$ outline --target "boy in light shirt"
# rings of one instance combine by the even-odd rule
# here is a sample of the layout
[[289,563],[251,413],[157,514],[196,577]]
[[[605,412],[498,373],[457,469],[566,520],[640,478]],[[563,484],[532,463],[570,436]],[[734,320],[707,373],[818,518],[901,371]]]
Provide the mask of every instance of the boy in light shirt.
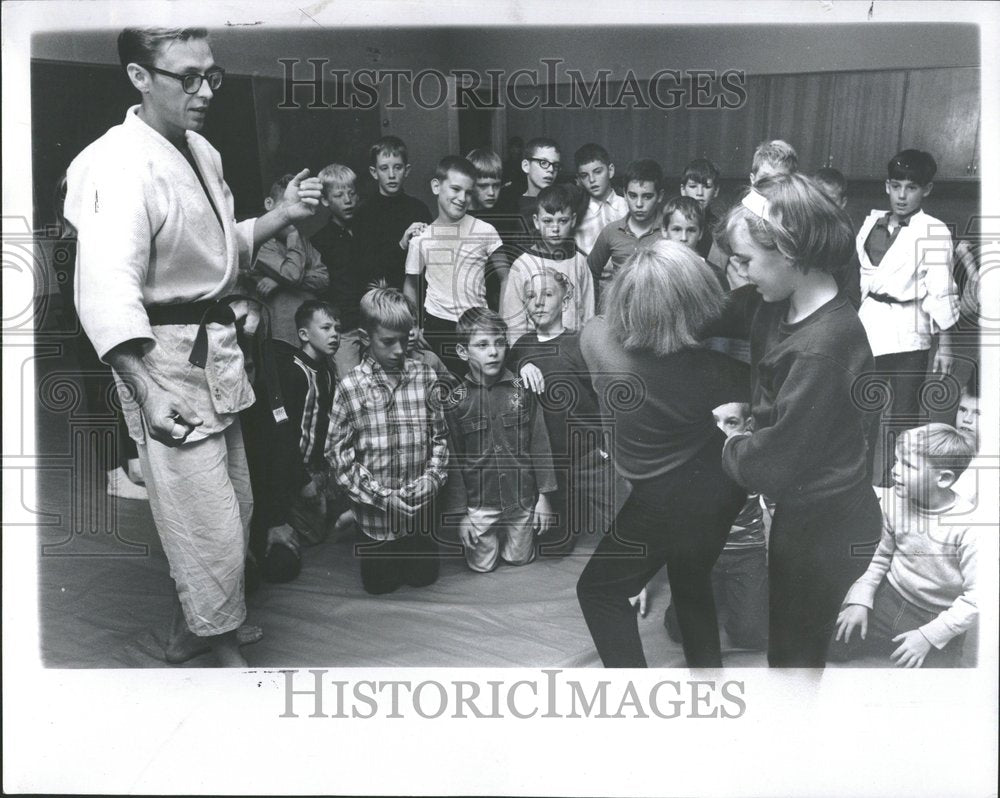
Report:
[[615,173],[615,168],[607,151],[598,144],[588,143],[577,150],[574,157],[578,185],[588,193],[589,199],[585,215],[578,222],[575,234],[576,249],[585,256],[589,254],[601,230],[610,223],[624,217],[628,212],[627,202],[613,190],[611,182]]
[[563,274],[567,280],[568,296],[562,310],[562,324],[568,330],[578,332],[595,313],[595,302],[593,281],[585,257],[574,248],[573,233],[576,218],[573,212],[573,188],[567,185],[556,185],[545,189],[538,195],[538,211],[532,218],[538,237],[532,249],[518,257],[512,266],[501,297],[500,310],[508,326],[508,337],[511,344],[535,328],[528,316],[525,304],[525,292],[528,278],[550,268]]
[[945,424],[930,424],[907,431],[898,439],[892,486],[882,490],[883,529],[879,545],[866,572],[850,587],[838,618],[831,658],[848,659],[869,653],[885,658],[897,667],[956,667],[960,663],[965,636],[978,618],[977,582],[978,526],[962,522],[973,508],[951,490],[957,478],[965,471],[975,453],[970,437]]
[[446,156],[439,163],[430,187],[437,198],[438,216],[428,227],[410,239],[405,268],[404,294],[417,308],[421,307],[418,296],[422,287],[426,289],[420,326],[427,341],[450,371],[459,376],[465,375],[466,365],[456,352],[455,327],[458,318],[469,308],[487,306],[486,275],[494,270],[499,276],[501,294],[508,264],[500,250],[502,242],[495,228],[490,224],[467,214],[474,193],[477,170],[466,158]]

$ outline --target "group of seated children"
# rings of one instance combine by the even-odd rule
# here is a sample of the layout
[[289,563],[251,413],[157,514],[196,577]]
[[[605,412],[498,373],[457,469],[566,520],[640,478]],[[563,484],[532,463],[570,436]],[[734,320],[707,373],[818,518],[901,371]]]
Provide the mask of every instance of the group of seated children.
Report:
[[[355,173],[335,163],[322,170],[324,217],[310,229],[290,228],[262,248],[246,280],[270,308],[285,404],[299,465],[283,478],[288,499],[259,535],[258,557],[300,558],[299,545],[321,541],[327,529],[355,524],[367,542],[357,548],[364,590],[374,594],[431,584],[439,575],[439,540],[460,543],[469,568],[478,573],[572,551],[580,532],[608,533],[614,512],[612,454],[592,378],[580,349],[580,333],[601,306],[601,296],[634,256],[666,238],[690,249],[725,292],[745,286],[760,307],[782,308],[770,333],[760,312],[752,329],[728,338],[723,323],[702,343],[754,366],[751,404],[734,402],[715,409],[716,424],[730,439],[723,451],[725,469],[751,491],[711,575],[718,612],[733,646],[766,648],[769,618],[797,624],[785,588],[802,579],[809,553],[794,550],[795,524],[825,529],[823,490],[812,507],[799,506],[794,496],[780,498],[774,521],[785,555],[769,594],[767,530],[774,504],[754,486],[768,484],[771,462],[755,463],[753,451],[769,451],[793,425],[811,424],[802,403],[823,370],[808,351],[781,355],[782,339],[805,327],[831,308],[860,320],[869,343],[843,355],[860,372],[869,361],[892,382],[892,402],[881,438],[896,438],[895,453],[881,467],[883,534],[867,571],[850,587],[836,621],[836,657],[885,652],[897,666],[955,664],[975,616],[975,529],[960,522],[968,504],[951,490],[976,450],[970,433],[942,424],[924,425],[916,401],[933,341],[939,342],[935,366],[949,367],[948,331],[958,316],[947,231],[919,208],[936,170],[929,154],[905,149],[888,164],[889,213],[874,210],[857,235],[854,258],[822,267],[836,279],[831,292],[851,300],[843,307],[827,300],[825,277],[811,278],[792,250],[808,237],[809,219],[782,218],[782,197],[797,191],[824,205],[813,218],[848,229],[845,180],[835,169],[788,183],[798,169],[794,150],[782,141],[765,142],[754,155],[749,192],[722,223],[711,207],[719,189],[719,171],[708,159],[693,160],[680,178],[679,195],[665,199],[663,171],[651,158],[632,161],[623,174],[624,198],[612,189],[615,167],[604,147],[589,143],[575,152],[577,186],[557,181],[561,152],[552,139],[534,139],[522,149],[523,194],[507,197],[500,157],[487,149],[441,159],[430,183],[437,215],[402,190],[410,169],[404,142],[387,136],[372,146],[370,171],[379,194],[358,208]],[[297,566],[264,568],[278,579],[295,577]],[[674,640],[681,635],[671,606],[664,621]],[[771,664],[795,664],[796,656],[777,652]],[[828,607],[820,615],[830,638],[835,635]],[[822,665],[826,654],[814,652],[801,663]],[[819,449],[838,450],[833,439],[813,441]],[[763,335],[752,358],[746,343]],[[282,194],[279,180],[267,202]]]

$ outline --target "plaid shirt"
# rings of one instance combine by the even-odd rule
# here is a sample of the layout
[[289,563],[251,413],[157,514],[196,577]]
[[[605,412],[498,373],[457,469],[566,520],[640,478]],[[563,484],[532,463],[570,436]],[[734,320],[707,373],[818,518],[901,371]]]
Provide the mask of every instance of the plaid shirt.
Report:
[[437,377],[432,368],[407,357],[397,383],[367,354],[360,364],[339,382],[333,401],[325,454],[339,484],[345,488],[353,502],[360,527],[367,536],[377,540],[395,539],[407,531],[387,513],[389,497],[404,488],[413,488],[417,479],[428,478],[437,492],[447,480],[448,430],[440,403],[433,400],[433,392]]

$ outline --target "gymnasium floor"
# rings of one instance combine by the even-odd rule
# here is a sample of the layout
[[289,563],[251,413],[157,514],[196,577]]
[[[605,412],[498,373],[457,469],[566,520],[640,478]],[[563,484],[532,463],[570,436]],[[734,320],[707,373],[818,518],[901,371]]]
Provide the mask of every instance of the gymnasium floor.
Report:
[[[540,560],[522,568],[503,567],[488,575],[472,574],[459,556],[444,559],[438,583],[426,589],[403,588],[390,596],[369,597],[362,591],[349,540],[327,543],[304,550],[302,573],[294,583],[263,586],[248,598],[249,622],[263,626],[265,639],[243,650],[252,666],[426,667],[597,667],[601,666],[576,601],[575,582],[597,540],[583,539],[574,555],[560,560]],[[57,384],[73,386],[76,371],[65,347],[55,346],[36,359],[36,422],[38,452],[51,455],[52,468],[39,470],[37,508],[42,511],[38,550],[39,618],[42,662],[50,668],[166,667],[161,654],[172,611],[173,583],[146,502],[106,498],[103,473],[93,465],[94,425],[70,399],[58,400]],[[639,624],[650,667],[684,667],[681,647],[668,639],[661,620],[670,595],[664,571],[650,584],[650,610]],[[726,667],[765,666],[764,653],[723,649]],[[188,661],[186,667],[206,667],[213,663],[209,654]]]

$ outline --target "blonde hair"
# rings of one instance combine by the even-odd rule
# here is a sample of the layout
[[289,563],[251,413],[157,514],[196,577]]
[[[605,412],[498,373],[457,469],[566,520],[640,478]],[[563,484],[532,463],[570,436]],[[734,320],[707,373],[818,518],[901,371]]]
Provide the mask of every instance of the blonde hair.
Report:
[[626,350],[651,352],[658,355],[666,355],[698,344],[704,327],[720,315],[724,300],[721,287],[704,260],[688,247],[676,242],[660,240],[650,247],[636,252],[619,270],[604,299],[604,314],[610,329]]
[[767,164],[782,172],[793,173],[797,171],[798,167],[797,153],[793,147],[785,141],[779,139],[762,142],[756,149],[753,156],[751,172],[756,174],[763,165]]
[[373,332],[377,326],[397,332],[408,332],[415,324],[411,303],[399,289],[387,285],[383,280],[378,285],[367,291],[360,300],[360,327],[369,333]]
[[353,170],[344,165],[334,163],[325,167],[318,173],[317,178],[322,182],[324,197],[330,191],[337,188],[355,187],[357,176]]
[[976,453],[975,445],[968,435],[947,424],[941,423],[931,423],[926,425],[904,431],[897,439],[897,446],[905,446],[914,454],[925,460],[933,468],[952,471],[956,478],[965,471]]
[[572,296],[573,288],[572,284],[567,276],[550,265],[545,265],[525,276],[523,283],[523,287],[526,294],[530,289],[532,280],[539,278],[546,280],[550,280],[560,287],[566,296]]
[[766,201],[766,217],[760,216],[741,202],[736,204],[727,214],[721,231],[726,250],[731,251],[730,241],[740,222],[744,222],[752,239],[763,248],[778,251],[803,273],[815,268],[828,273],[836,273],[849,261],[854,251],[855,237],[850,219],[846,212],[832,201],[812,179],[797,173],[765,178],[749,191],[762,195]]

